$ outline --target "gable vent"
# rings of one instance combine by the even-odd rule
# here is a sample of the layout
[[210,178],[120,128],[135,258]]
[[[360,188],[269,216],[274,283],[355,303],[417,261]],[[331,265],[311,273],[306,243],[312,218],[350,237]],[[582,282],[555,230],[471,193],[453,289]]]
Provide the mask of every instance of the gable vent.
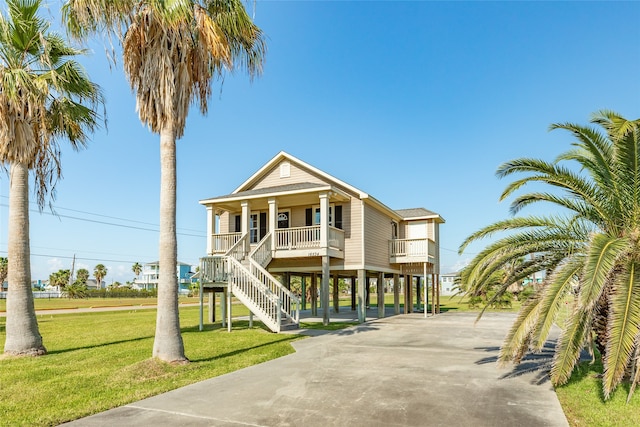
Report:
[[288,162],[284,162],[280,164],[280,178],[286,178],[290,177],[290,163]]

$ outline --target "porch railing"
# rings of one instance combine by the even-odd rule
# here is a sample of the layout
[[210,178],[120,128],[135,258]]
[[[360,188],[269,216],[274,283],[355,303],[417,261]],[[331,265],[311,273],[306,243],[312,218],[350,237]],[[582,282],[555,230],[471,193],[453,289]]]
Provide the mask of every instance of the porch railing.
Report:
[[200,265],[199,276],[200,280],[203,284],[218,283],[223,283],[228,281],[228,264],[224,256],[209,256],[200,258]]
[[[298,227],[275,230],[275,250],[312,249],[321,248],[321,228],[319,224],[315,226]],[[344,250],[345,240],[344,231],[335,227],[329,227],[328,243],[328,247]]]
[[250,268],[250,272],[278,298],[278,302],[283,313],[292,319],[294,323],[299,324],[300,298],[286,288],[278,281],[264,268],[271,261],[271,234],[267,232],[267,235],[260,241],[255,249],[249,254]]
[[344,250],[345,240],[344,231],[335,227],[329,227],[329,241],[328,243],[330,248],[334,248]]
[[212,242],[211,249],[211,254],[223,254],[229,251],[229,249],[235,245],[242,237],[242,233],[227,233],[223,234],[215,234],[211,236]]
[[275,237],[276,250],[308,249],[319,248],[320,246],[320,226],[298,227],[275,230]]
[[391,257],[409,257],[413,258],[422,257],[426,259],[429,258],[435,258],[436,254],[435,242],[431,239],[424,238],[420,239],[394,239],[389,241],[389,251]]

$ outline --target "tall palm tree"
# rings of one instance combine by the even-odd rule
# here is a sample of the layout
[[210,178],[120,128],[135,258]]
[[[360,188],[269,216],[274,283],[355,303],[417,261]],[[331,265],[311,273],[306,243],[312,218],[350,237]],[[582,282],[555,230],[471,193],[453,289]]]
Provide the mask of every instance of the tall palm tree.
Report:
[[187,114],[192,103],[197,103],[203,115],[207,112],[212,81],[236,65],[245,69],[251,77],[261,72],[265,46],[261,30],[252,22],[240,0],[178,0],[170,1],[148,0],[123,0],[116,2],[100,0],[68,0],[62,9],[70,32],[81,38],[104,29],[121,37],[124,68],[131,87],[135,93],[140,120],[160,136],[160,151],[161,173],[158,307],[153,356],[169,362],[187,362],[180,330],[178,310],[178,286],[175,268],[177,261],[176,215],[176,140],[183,136]]
[[108,273],[108,269],[102,264],[97,264],[94,268],[93,274],[96,281],[97,287],[100,290],[101,286],[102,281],[107,274]]
[[90,81],[83,68],[73,59],[86,51],[71,47],[61,36],[49,30],[50,23],[38,16],[41,0],[8,0],[8,15],[0,14],[0,161],[9,164],[10,186],[9,193],[8,272],[9,288],[7,297],[5,353],[15,355],[38,355],[46,352],[37,324],[31,288],[29,230],[29,195],[28,186],[29,170],[34,171],[38,206],[42,209],[49,190],[54,186],[61,172],[59,139],[67,139],[75,150],[85,146],[89,133],[95,129],[98,118],[94,110],[102,101],[99,87]]
[[537,271],[547,271],[542,288],[521,310],[502,347],[499,358],[501,362],[519,362],[528,349],[540,350],[548,337],[550,329],[567,297],[572,297],[572,311],[559,339],[551,372],[552,382],[557,385],[567,382],[584,347],[595,348],[600,352],[603,362],[603,391],[606,399],[626,375],[632,380],[630,398],[640,377],[640,120],[628,120],[611,111],[602,111],[593,115],[591,127],[568,123],[551,125],[551,129],[565,129],[574,135],[573,148],[559,155],[554,162],[526,158],[510,161],[500,166],[497,173],[500,177],[523,174],[508,186],[500,198],[504,199],[529,183],[546,184],[550,190],[530,192],[516,197],[511,206],[513,214],[532,203],[545,202],[561,207],[562,213],[539,216],[514,217],[488,226],[469,236],[461,246],[461,251],[473,241],[506,231],[507,235],[486,247],[462,273],[472,292],[481,289],[493,272],[516,258],[529,256],[505,283],[523,279]]

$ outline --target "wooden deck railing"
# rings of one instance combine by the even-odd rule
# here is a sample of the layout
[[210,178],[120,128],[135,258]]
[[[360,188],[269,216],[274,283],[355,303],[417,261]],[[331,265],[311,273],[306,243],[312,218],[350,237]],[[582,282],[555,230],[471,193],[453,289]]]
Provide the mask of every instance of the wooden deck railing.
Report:
[[[321,230],[319,225],[314,226],[297,227],[275,230],[275,250],[281,250],[314,249],[321,248]],[[343,230],[333,227],[329,227],[328,247],[344,250],[345,240]]]
[[242,233],[227,233],[223,234],[215,234],[211,236],[212,242],[211,249],[211,254],[224,254],[240,240],[242,236]]
[[390,240],[389,245],[390,246],[389,251],[391,257],[400,257],[415,258],[422,257],[426,259],[429,258],[435,258],[436,252],[435,242],[430,239],[423,238],[421,239],[396,239]]

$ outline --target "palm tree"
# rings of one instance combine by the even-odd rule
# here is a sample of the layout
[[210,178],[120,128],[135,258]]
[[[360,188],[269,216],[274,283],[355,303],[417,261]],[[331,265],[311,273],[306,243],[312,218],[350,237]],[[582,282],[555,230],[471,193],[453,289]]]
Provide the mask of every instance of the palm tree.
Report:
[[8,271],[8,259],[5,257],[0,257],[0,291],[2,291],[4,282],[6,280]]
[[72,47],[59,35],[49,30],[50,23],[38,17],[41,0],[8,0],[8,15],[0,14],[0,161],[9,164],[10,186],[9,194],[8,271],[9,288],[7,297],[5,353],[16,355],[40,355],[46,352],[38,327],[33,304],[30,270],[28,170],[34,171],[38,205],[42,210],[47,196],[59,177],[61,172],[59,139],[67,139],[75,150],[84,147],[89,133],[95,129],[98,118],[94,110],[102,101],[99,87],[91,82],[83,69],[73,58],[86,52]]
[[578,360],[581,349],[597,347],[603,361],[603,391],[606,399],[626,375],[631,379],[630,398],[640,378],[640,210],[640,119],[631,121],[609,111],[602,111],[593,115],[591,127],[568,123],[551,125],[551,129],[565,129],[574,135],[573,148],[559,155],[555,162],[527,158],[510,161],[500,166],[497,173],[501,177],[524,174],[509,185],[501,196],[501,201],[529,183],[541,183],[551,187],[554,191],[536,191],[518,196],[510,207],[514,214],[530,204],[544,201],[560,207],[564,213],[541,216],[514,217],[488,226],[469,236],[461,246],[460,252],[472,241],[507,231],[506,235],[486,247],[462,273],[472,292],[481,289],[494,272],[516,258],[528,256],[504,283],[506,284],[523,279],[537,271],[547,271],[540,291],[524,305],[503,344],[499,358],[501,362],[519,362],[528,349],[540,350],[548,337],[550,329],[567,297],[572,298],[572,311],[559,339],[551,372],[552,382],[557,385],[567,382]]
[[138,278],[142,270],[142,265],[139,263],[137,262],[133,264],[132,269],[132,270],[136,276],[136,278]]
[[77,271],[76,283],[82,285],[86,285],[88,279],[90,275],[89,271],[86,269],[82,268]]
[[240,0],[178,0],[167,2],[148,0],[108,2],[101,0],[68,0],[62,9],[70,32],[79,37],[105,29],[112,34],[121,35],[125,73],[136,96],[138,113],[141,121],[160,136],[161,177],[158,306],[153,356],[168,362],[187,362],[180,330],[178,310],[178,286],[175,268],[177,261],[176,215],[176,140],[184,135],[185,121],[192,103],[197,103],[203,115],[207,112],[212,80],[235,65],[245,68],[251,77],[261,72],[265,45],[261,30],[253,24]]
[[96,281],[97,287],[99,290],[101,287],[102,281],[105,276],[107,275],[108,271],[106,267],[102,264],[97,264],[94,268],[93,274]]

